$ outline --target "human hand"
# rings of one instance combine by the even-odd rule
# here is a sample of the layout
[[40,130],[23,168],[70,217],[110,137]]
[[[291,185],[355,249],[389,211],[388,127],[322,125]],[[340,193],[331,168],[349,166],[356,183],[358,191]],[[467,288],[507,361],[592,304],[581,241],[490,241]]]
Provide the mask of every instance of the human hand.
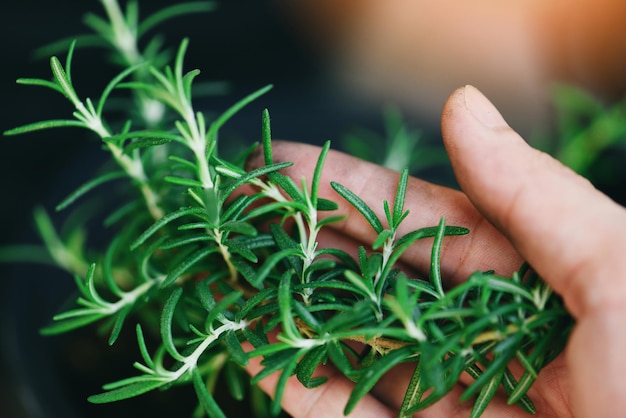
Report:
[[[516,270],[524,258],[562,298],[577,322],[565,352],[543,369],[528,394],[535,404],[539,416],[574,416],[617,417],[626,414],[626,391],[620,379],[626,374],[626,336],[623,332],[626,325],[626,210],[593,188],[590,183],[548,156],[528,146],[508,125],[489,101],[472,86],[456,90],[445,105],[442,120],[444,142],[463,193],[410,178],[406,205],[413,215],[406,220],[406,230],[435,224],[444,215],[448,223],[468,227],[471,231],[468,240],[448,240],[442,252],[442,274],[450,279],[450,286],[477,270],[493,269],[504,276]],[[374,208],[384,199],[392,201],[399,174],[334,151],[327,157],[322,184],[338,179]],[[340,417],[353,384],[329,365],[318,368],[318,374],[328,376],[327,383],[315,389],[305,389],[295,378],[288,383],[283,399],[284,409],[295,417]],[[354,416],[367,417],[396,416],[412,371],[398,367],[382,378],[369,396],[362,399],[353,411]],[[297,178],[312,173],[318,151],[314,146],[290,143],[279,143],[274,146],[274,161],[294,161],[287,174]],[[373,242],[374,235],[359,215],[337,224],[320,240],[346,249],[355,248],[359,242]],[[463,376],[457,388],[419,416],[456,416],[469,414],[472,405],[460,403],[459,396],[471,378]],[[427,243],[420,243],[405,254],[404,263],[417,271],[427,271],[430,251]],[[506,397],[495,397],[483,416],[526,416],[520,408],[506,405]],[[259,383],[270,394],[275,384],[274,375]],[[254,358],[247,369],[254,375],[261,368]],[[348,204],[339,207],[341,213],[351,213]],[[329,186],[319,194],[333,193]]]

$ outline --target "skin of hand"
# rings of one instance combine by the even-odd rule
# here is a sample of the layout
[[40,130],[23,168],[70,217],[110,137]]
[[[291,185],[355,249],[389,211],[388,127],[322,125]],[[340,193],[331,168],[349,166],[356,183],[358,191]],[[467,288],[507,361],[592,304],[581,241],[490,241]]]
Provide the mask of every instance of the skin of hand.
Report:
[[[528,393],[536,406],[538,417],[626,417],[626,389],[621,380],[626,373],[626,244],[626,210],[595,189],[590,183],[547,155],[532,148],[510,128],[495,107],[475,87],[468,86],[456,90],[445,104],[442,116],[442,131],[445,145],[462,192],[427,183],[415,178],[410,179],[406,205],[411,213],[405,222],[413,229],[434,224],[444,215],[448,224],[467,226],[471,231],[468,237],[445,240],[442,256],[442,269],[452,285],[477,270],[490,268],[501,274],[511,274],[525,259],[562,296],[568,309],[576,319],[576,325],[565,351],[544,369]],[[331,152],[326,161],[322,184],[338,179],[382,214],[382,199],[392,201],[399,174],[339,152]],[[316,373],[330,377],[327,383],[314,389],[305,389],[294,377],[289,381],[283,399],[283,408],[294,417],[341,417],[353,384],[330,365],[319,367]],[[412,370],[398,367],[387,374],[352,412],[357,417],[396,417]],[[372,242],[374,236],[360,216],[346,204],[340,204],[339,212],[348,214],[348,218],[320,237],[320,245],[329,242],[348,250],[363,242]],[[274,145],[274,161],[294,161],[286,173],[295,178],[311,175],[319,149],[309,145],[279,142]],[[424,417],[468,416],[472,404],[457,400],[471,378],[463,376],[457,387],[439,402],[415,416]],[[519,407],[506,405],[506,398],[496,396],[482,416],[489,417],[521,417],[526,415]],[[430,247],[425,243],[407,252],[404,263],[417,272],[427,271]],[[270,376],[259,383],[271,395],[277,376]],[[254,357],[247,368],[254,375],[260,370],[259,359]],[[320,195],[332,196],[332,188],[320,188]],[[262,157],[251,161],[252,166],[262,164]],[[512,372],[521,370],[519,365],[511,363]]]

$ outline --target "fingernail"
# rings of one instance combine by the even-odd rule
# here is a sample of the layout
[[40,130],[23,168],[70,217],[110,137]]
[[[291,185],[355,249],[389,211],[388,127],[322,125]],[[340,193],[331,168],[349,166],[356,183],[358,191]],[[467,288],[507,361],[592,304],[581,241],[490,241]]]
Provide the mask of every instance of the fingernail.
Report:
[[471,85],[467,85],[464,89],[465,106],[475,118],[485,126],[491,128],[506,126],[508,125],[500,113],[490,101],[477,89]]

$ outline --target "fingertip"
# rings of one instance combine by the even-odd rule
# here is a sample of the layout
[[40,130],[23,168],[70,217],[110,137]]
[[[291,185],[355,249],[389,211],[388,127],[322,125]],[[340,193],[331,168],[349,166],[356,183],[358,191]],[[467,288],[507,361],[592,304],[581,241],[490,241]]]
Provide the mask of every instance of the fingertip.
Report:
[[463,94],[463,99],[465,108],[472,116],[475,119],[486,128],[501,128],[509,126],[505,119],[491,101],[481,92],[476,88],[470,85],[466,85],[462,90]]
[[[475,142],[480,138],[486,140],[497,138],[489,133],[493,131],[497,132],[508,131],[515,135],[507,135],[506,139],[521,139],[511,128],[493,103],[477,88],[471,85],[466,85],[455,90],[445,102],[442,113],[442,129],[444,146],[454,148],[457,141]],[[470,135],[458,136],[460,130]],[[498,140],[505,139],[499,136]]]
[[479,209],[484,197],[491,195],[489,187],[499,188],[501,183],[491,181],[511,169],[510,164],[516,164],[531,152],[535,152],[526,143],[509,125],[494,105],[476,88],[469,84],[454,91],[446,102],[442,115],[442,127],[443,141],[458,182],[462,189]]
[[450,113],[455,110],[455,108],[463,104],[464,101],[465,91],[468,85],[464,85],[466,86],[459,87],[455,90],[449,96],[444,104],[443,111],[444,116]]

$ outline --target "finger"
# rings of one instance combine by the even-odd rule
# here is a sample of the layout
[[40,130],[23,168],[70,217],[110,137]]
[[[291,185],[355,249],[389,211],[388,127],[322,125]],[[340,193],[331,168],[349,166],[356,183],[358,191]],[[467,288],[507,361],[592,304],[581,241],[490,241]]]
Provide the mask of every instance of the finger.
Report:
[[531,148],[509,128],[497,111],[482,94],[472,87],[465,87],[454,93],[444,107],[442,123],[444,141],[460,184],[477,208],[510,238],[518,250],[564,299],[569,309],[578,319],[566,351],[572,386],[560,386],[562,393],[570,393],[575,413],[585,416],[620,416],[626,409],[626,395],[622,382],[626,369],[626,337],[622,331],[626,326],[626,269],[625,252],[626,215],[624,209],[593,188],[589,183],[548,156]]
[[581,316],[585,310],[623,305],[626,299],[626,211],[594,188],[590,183],[547,155],[528,146],[507,124],[490,102],[475,88],[469,86],[456,91],[445,105],[442,121],[444,141],[460,186],[480,212],[507,235],[522,255],[554,289],[564,297],[568,307],[575,316]]
[[[468,227],[471,231],[469,236],[445,238],[442,253],[442,270],[444,275],[461,281],[476,270],[495,270],[502,274],[508,274],[519,267],[521,259],[505,237],[483,218],[463,194],[452,189],[436,185],[410,177],[405,206],[411,213],[398,230],[401,235],[419,228],[437,225],[441,217],[446,217],[446,224]],[[358,212],[335,192],[330,185],[331,181],[339,182],[362,198],[376,213],[379,218],[384,221],[383,200],[393,203],[399,179],[399,173],[331,149],[327,156],[319,188],[320,196],[336,201],[340,209],[329,213],[347,215],[346,220],[331,224],[330,227],[362,243],[372,243],[377,234]],[[291,161],[295,165],[283,171],[297,181],[302,177],[311,178],[320,149],[311,145],[277,141],[273,143],[274,162]],[[403,260],[425,274],[429,269],[432,240],[424,240],[411,247],[405,254]],[[262,156],[257,156],[250,163],[252,167],[263,165]]]

